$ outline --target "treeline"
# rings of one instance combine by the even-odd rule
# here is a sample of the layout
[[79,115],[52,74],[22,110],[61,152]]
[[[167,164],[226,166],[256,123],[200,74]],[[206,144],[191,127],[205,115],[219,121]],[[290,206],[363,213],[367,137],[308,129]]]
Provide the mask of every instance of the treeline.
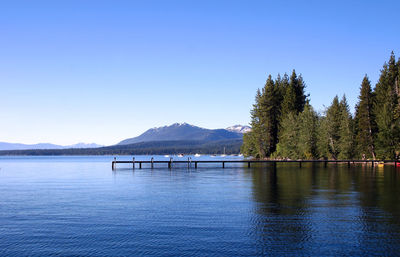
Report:
[[148,155],[181,154],[221,154],[225,152],[227,154],[237,154],[240,152],[240,148],[242,144],[242,139],[234,139],[230,140],[223,140],[207,142],[203,141],[188,141],[184,140],[174,141],[160,141],[144,142],[126,145],[119,145],[95,148],[82,148],[60,149],[43,149],[21,150],[12,150],[0,151],[0,155],[28,155],[33,156],[50,155],[54,156],[65,155]]
[[241,151],[245,155],[260,158],[322,159],[360,159],[364,158],[381,159],[391,159],[398,158],[400,151],[400,59],[396,61],[393,51],[389,61],[383,65],[379,80],[373,89],[366,74],[362,81],[354,115],[351,114],[345,95],[340,99],[336,95],[330,106],[321,114],[317,113],[309,103],[309,96],[305,92],[305,81],[293,71],[290,77],[286,74],[282,77],[278,75],[275,81],[270,74],[264,87],[256,93],[255,103],[251,111],[251,121],[252,131],[244,135]]

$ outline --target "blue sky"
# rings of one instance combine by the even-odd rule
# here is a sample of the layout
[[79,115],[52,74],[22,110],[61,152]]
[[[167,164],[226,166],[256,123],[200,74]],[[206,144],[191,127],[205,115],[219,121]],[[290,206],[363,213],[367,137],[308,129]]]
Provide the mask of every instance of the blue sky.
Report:
[[28,143],[47,142],[66,144],[81,142],[94,142],[102,144],[113,144],[125,138],[136,136],[149,128],[179,122],[185,122],[208,128],[222,128],[236,124],[247,124],[256,89],[263,86],[268,74],[289,73],[294,69],[303,75],[312,104],[319,112],[331,103],[333,96],[345,93],[352,108],[356,104],[360,83],[366,73],[375,85],[383,63],[388,60],[391,51],[400,56],[400,40],[398,12],[400,1],[165,1],[16,1],[0,2],[0,121],[0,141]]

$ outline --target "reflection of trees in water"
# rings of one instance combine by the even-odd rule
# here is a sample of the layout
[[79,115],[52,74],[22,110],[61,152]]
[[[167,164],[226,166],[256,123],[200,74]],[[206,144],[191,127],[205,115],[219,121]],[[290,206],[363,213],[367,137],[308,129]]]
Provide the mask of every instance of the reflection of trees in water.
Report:
[[[358,191],[363,192],[360,196],[360,201],[362,206],[367,208],[376,206],[389,213],[399,218],[400,210],[400,170],[396,170],[391,166],[386,166],[384,169],[380,168],[374,168],[362,166],[362,172],[358,173],[356,177],[358,187]],[[395,219],[392,221],[400,225],[400,219]]]
[[286,248],[290,252],[294,250],[300,251],[304,248],[303,243],[307,241],[307,238],[311,236],[307,221],[304,217],[307,211],[305,201],[311,192],[311,188],[312,179],[309,172],[298,171],[296,166],[285,169],[278,167],[278,171],[272,168],[256,168],[252,170],[253,192],[253,196],[256,203],[256,214],[254,220],[255,232],[255,236],[263,254],[270,252],[284,252]]
[[[355,241],[348,245],[362,246],[368,249],[367,242],[371,248],[374,233],[381,233],[385,238],[389,238],[385,245],[395,243],[399,246],[399,234],[394,238],[384,232],[394,233],[398,227],[400,220],[400,188],[399,174],[392,169],[381,172],[368,166],[359,166],[348,169],[346,165],[331,165],[326,168],[311,164],[301,169],[295,166],[281,165],[276,171],[272,168],[254,168],[251,172],[253,187],[253,197],[256,204],[254,219],[254,234],[262,252],[267,253],[271,251],[283,252],[285,247],[290,251],[296,250],[307,254],[307,245],[321,243],[311,241],[316,240],[315,234],[323,237],[322,233],[331,233],[345,228],[338,228],[334,225],[348,224],[349,231],[341,239],[335,234],[341,241],[348,237]],[[382,219],[381,215],[377,215],[377,208],[387,213],[390,219]],[[318,220],[325,215],[330,224],[317,224],[324,221]],[[390,229],[388,222],[396,224],[395,229]],[[320,227],[324,228],[324,232],[315,230]]]
[[374,246],[379,242],[383,249],[376,254],[383,254],[391,256],[397,255],[400,251],[400,171],[396,171],[394,167],[386,166],[383,168],[378,167],[372,168],[369,166],[363,166],[359,169],[363,170],[355,174],[354,179],[360,193],[360,215],[359,219],[362,224],[362,233],[359,240],[362,248],[365,252],[372,251],[376,251]]

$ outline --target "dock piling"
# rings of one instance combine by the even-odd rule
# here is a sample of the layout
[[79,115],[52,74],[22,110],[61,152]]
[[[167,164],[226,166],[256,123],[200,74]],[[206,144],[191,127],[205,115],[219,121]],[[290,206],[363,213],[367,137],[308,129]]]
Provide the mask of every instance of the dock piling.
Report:
[[112,163],[112,169],[114,170],[116,166],[116,157],[114,157],[114,161]]
[[152,156],[151,161],[151,167],[153,170],[154,166],[154,158]]
[[135,169],[135,157],[133,157],[132,162],[132,168]]
[[172,167],[172,159],[171,157],[168,163],[168,168],[171,169]]

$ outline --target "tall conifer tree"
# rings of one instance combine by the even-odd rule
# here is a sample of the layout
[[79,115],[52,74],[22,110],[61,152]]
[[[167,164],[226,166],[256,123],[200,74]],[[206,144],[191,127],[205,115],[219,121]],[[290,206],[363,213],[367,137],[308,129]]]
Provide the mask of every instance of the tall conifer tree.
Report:
[[280,94],[278,86],[275,83],[270,74],[262,91],[258,90],[256,96],[256,101],[251,112],[251,121],[252,131],[243,139],[245,140],[243,145],[242,151],[246,153],[251,153],[259,158],[265,158],[270,156],[275,151],[278,138],[277,136],[278,132],[278,122],[280,115]]
[[277,145],[277,151],[276,155],[280,157],[287,158],[295,159],[300,158],[299,151],[300,153],[299,144],[300,128],[299,124],[300,120],[298,115],[292,112],[287,113],[281,121],[281,127],[279,133],[279,142]]
[[398,149],[400,136],[398,132],[398,118],[396,118],[396,109],[398,102],[398,96],[396,93],[396,81],[398,81],[398,76],[399,70],[398,63],[396,63],[394,53],[392,52],[389,62],[384,64],[379,80],[375,88],[376,102],[375,100],[374,111],[376,118],[377,130],[376,145],[376,153],[379,158],[383,158],[390,159],[394,158]]
[[354,157],[361,158],[363,157],[376,159],[375,153],[374,138],[376,131],[375,114],[374,116],[373,107],[374,97],[371,88],[371,84],[366,74],[361,84],[359,99],[355,109],[355,148],[356,156]]
[[299,133],[298,144],[299,154],[300,158],[307,159],[314,159],[319,157],[317,145],[318,116],[310,104],[307,102],[305,105],[304,110],[299,115]]
[[353,156],[354,149],[353,148],[354,144],[353,143],[353,122],[349,107],[345,96],[344,94],[339,104],[340,108],[340,120],[339,135],[338,148],[339,152],[338,157],[340,159],[351,159]]
[[337,159],[340,151],[339,146],[340,132],[340,128],[342,116],[340,104],[338,98],[338,96],[335,96],[330,107],[329,106],[326,112],[326,119],[323,121],[326,122],[326,137],[328,137],[324,140],[328,145],[329,157],[335,159]]
[[306,101],[307,97],[304,92],[305,88],[305,84],[301,76],[298,77],[294,69],[287,84],[287,77],[286,73],[283,80],[284,88],[281,111],[283,115],[287,114],[291,112],[297,114],[303,111]]

